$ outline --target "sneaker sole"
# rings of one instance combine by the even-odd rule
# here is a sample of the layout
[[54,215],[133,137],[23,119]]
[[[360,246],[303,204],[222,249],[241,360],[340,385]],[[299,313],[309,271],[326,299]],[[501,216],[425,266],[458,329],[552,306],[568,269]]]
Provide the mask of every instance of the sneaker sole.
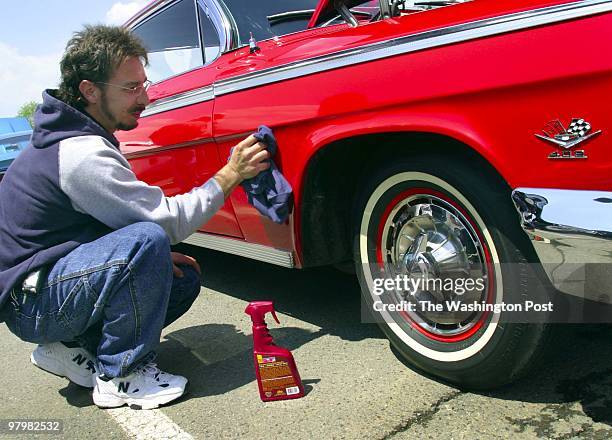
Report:
[[127,405],[132,409],[142,409],[144,410],[155,409],[162,405],[166,404],[179,398],[185,393],[185,389],[180,392],[161,396],[159,396],[153,399],[140,398],[140,399],[114,397],[116,396],[103,395],[97,394],[94,390],[93,399],[95,405],[101,408],[115,408]]
[[33,352],[30,357],[31,363],[39,369],[57,376],[65,378],[74,383],[82,387],[91,389],[94,388],[94,379],[91,377],[78,376],[65,371],[65,369],[54,359],[52,359],[40,354],[33,354],[36,352]]

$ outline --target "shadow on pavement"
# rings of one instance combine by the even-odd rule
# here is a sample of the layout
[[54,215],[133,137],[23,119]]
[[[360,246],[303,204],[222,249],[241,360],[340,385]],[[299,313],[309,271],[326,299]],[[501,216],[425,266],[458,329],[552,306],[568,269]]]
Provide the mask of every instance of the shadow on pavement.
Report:
[[190,255],[197,259],[202,268],[202,286],[245,301],[266,300],[273,300],[277,311],[322,328],[323,333],[337,336],[344,340],[357,341],[368,338],[385,338],[376,324],[363,324],[361,320],[360,289],[356,276],[342,273],[334,268],[326,267],[299,270],[280,267],[231,255],[190,246],[181,245],[176,247],[177,251]]
[[[368,338],[384,338],[376,324],[361,324],[359,288],[356,277],[342,273],[332,268],[321,268],[305,270],[292,270],[209,250],[180,245],[175,250],[195,257],[202,267],[203,277],[202,286],[245,301],[272,299],[278,312],[321,328],[316,332],[290,327],[270,328],[275,342],[291,351],[323,335],[335,335],[345,340],[356,341]],[[175,374],[185,375],[189,380],[189,394],[176,402],[192,398],[222,394],[254,381],[255,377],[252,355],[252,336],[241,332],[231,324],[218,323],[193,326],[166,334],[157,351],[160,366]],[[71,406],[80,407],[92,405],[91,391],[71,384],[59,391]],[[320,378],[302,377],[307,395],[316,385]]]
[[[207,324],[183,329],[167,334],[158,349],[158,363],[175,374],[183,375],[189,379],[188,393],[180,399],[168,406],[193,398],[223,394],[255,381],[255,376],[252,353],[252,337],[241,332],[235,326],[227,324]],[[311,332],[302,328],[283,328],[271,329],[271,333],[278,344],[292,351],[322,335],[323,331]],[[58,391],[66,400],[69,405],[80,408],[93,405],[91,390],[68,382],[66,386]],[[302,377],[306,396],[321,379],[309,377]]]
[[[203,286],[244,301],[272,299],[278,311],[321,328],[316,332],[290,327],[271,328],[271,332],[278,344],[293,350],[324,335],[333,335],[349,341],[384,337],[376,325],[361,323],[359,288],[356,278],[330,268],[292,270],[204,249],[181,245],[176,249],[199,260],[203,271]],[[538,415],[527,418],[506,418],[518,431],[532,429],[542,438],[552,438],[558,433],[556,426],[562,420],[584,420],[581,431],[575,434],[582,438],[612,438],[612,429],[595,429],[585,415],[593,421],[612,426],[612,324],[558,326],[556,342],[543,362],[524,379],[501,389],[478,394],[496,399],[546,404]],[[190,379],[189,394],[177,402],[197,397],[220,395],[254,381],[251,335],[243,333],[231,324],[218,323],[189,327],[167,334],[159,349],[159,364],[174,373],[184,375]],[[78,407],[92,405],[91,391],[71,384],[59,391],[69,404]],[[307,393],[319,382],[320,378],[302,377]]]
[[[190,379],[190,397],[199,397],[223,394],[254,381],[255,377],[252,350],[252,337],[243,333],[231,324],[207,324],[179,330],[168,334],[160,346],[158,359],[161,365],[167,366],[172,365],[172,373],[183,375]],[[322,335],[322,331],[312,332],[298,328],[279,328],[270,330],[276,343],[292,351]],[[319,382],[319,378],[302,377],[307,393],[312,389],[312,385]]]
[[[345,340],[356,341],[368,338],[385,338],[375,324],[361,324],[359,287],[355,276],[344,274],[332,268],[320,268],[304,270],[292,270],[213,251],[179,244],[175,249],[197,259],[202,268],[202,286],[244,301],[273,300],[277,311],[318,327],[318,331],[312,332],[301,328],[283,327],[270,329],[276,343],[292,351],[299,347],[324,335],[333,335]],[[185,399],[223,394],[254,381],[255,377],[252,355],[252,335],[243,333],[231,324],[218,323],[188,327],[166,334],[158,350],[158,363],[176,374],[184,375],[190,379],[189,394]],[[302,377],[307,395],[320,380],[320,378]]]
[[71,382],[67,382],[66,386],[58,391],[59,394],[63,396],[68,404],[74,407],[83,408],[89,406],[93,406],[92,394],[92,390],[87,388],[82,387]]
[[[385,338],[375,324],[361,324],[359,286],[355,276],[343,274],[332,268],[292,270],[213,251],[189,246],[181,246],[178,250],[196,258],[203,267],[203,286],[246,301],[273,299],[278,311],[318,326],[322,330],[314,334],[293,334],[293,344],[287,348],[293,349],[323,334],[336,335],[345,340],[356,341],[366,338]],[[537,418],[508,420],[520,428],[532,427],[542,438],[554,435],[553,424],[562,419],[587,415],[594,421],[612,426],[612,325],[607,324],[587,325],[557,325],[556,340],[542,364],[522,380],[498,390],[479,394],[499,399],[547,404]],[[229,386],[205,378],[207,374],[228,374],[234,387],[255,379],[249,349],[229,359],[221,365],[199,366],[197,389],[206,390],[203,395],[221,392]],[[580,435],[587,437],[612,438],[612,430],[595,430],[585,423]]]

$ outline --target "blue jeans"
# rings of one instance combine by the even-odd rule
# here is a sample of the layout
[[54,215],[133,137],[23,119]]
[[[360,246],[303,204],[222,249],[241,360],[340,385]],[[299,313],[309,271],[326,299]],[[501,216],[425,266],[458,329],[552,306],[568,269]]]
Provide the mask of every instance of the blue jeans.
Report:
[[169,239],[163,229],[154,223],[136,223],[110,233],[94,241],[80,246],[57,262],[49,271],[46,284],[35,294],[28,294],[15,289],[8,304],[4,307],[7,327],[22,340],[40,344],[62,341],[75,341],[96,355],[101,372],[110,378],[127,376],[137,366],[154,358],[154,350],[159,344],[162,328],[174,321],[188,310],[200,291],[200,276],[191,266],[181,265],[185,277],[173,278]]

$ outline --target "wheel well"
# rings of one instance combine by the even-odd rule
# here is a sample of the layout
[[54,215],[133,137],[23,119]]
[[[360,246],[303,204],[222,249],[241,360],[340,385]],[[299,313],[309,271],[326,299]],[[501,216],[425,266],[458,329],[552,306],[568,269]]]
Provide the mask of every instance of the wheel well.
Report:
[[432,133],[414,133],[387,133],[367,135],[339,140],[329,144],[316,152],[309,162],[305,173],[301,207],[301,234],[303,263],[304,267],[336,264],[352,260],[353,209],[360,190],[360,183],[390,160],[422,154],[422,147],[426,146],[425,154],[435,153],[444,155],[450,160],[467,160],[474,164],[474,169],[485,176],[498,189],[505,189],[510,196],[510,189],[505,181],[493,167],[483,157],[470,147],[452,138]]

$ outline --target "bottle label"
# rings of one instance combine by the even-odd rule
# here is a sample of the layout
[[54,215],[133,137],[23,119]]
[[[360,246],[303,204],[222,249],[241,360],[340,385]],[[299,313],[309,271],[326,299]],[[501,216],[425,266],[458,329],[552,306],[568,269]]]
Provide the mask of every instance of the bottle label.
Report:
[[271,356],[267,357],[261,355],[257,355],[257,361],[263,393],[267,397],[287,396],[299,393],[299,389],[298,384],[291,371],[288,361],[284,358]]

